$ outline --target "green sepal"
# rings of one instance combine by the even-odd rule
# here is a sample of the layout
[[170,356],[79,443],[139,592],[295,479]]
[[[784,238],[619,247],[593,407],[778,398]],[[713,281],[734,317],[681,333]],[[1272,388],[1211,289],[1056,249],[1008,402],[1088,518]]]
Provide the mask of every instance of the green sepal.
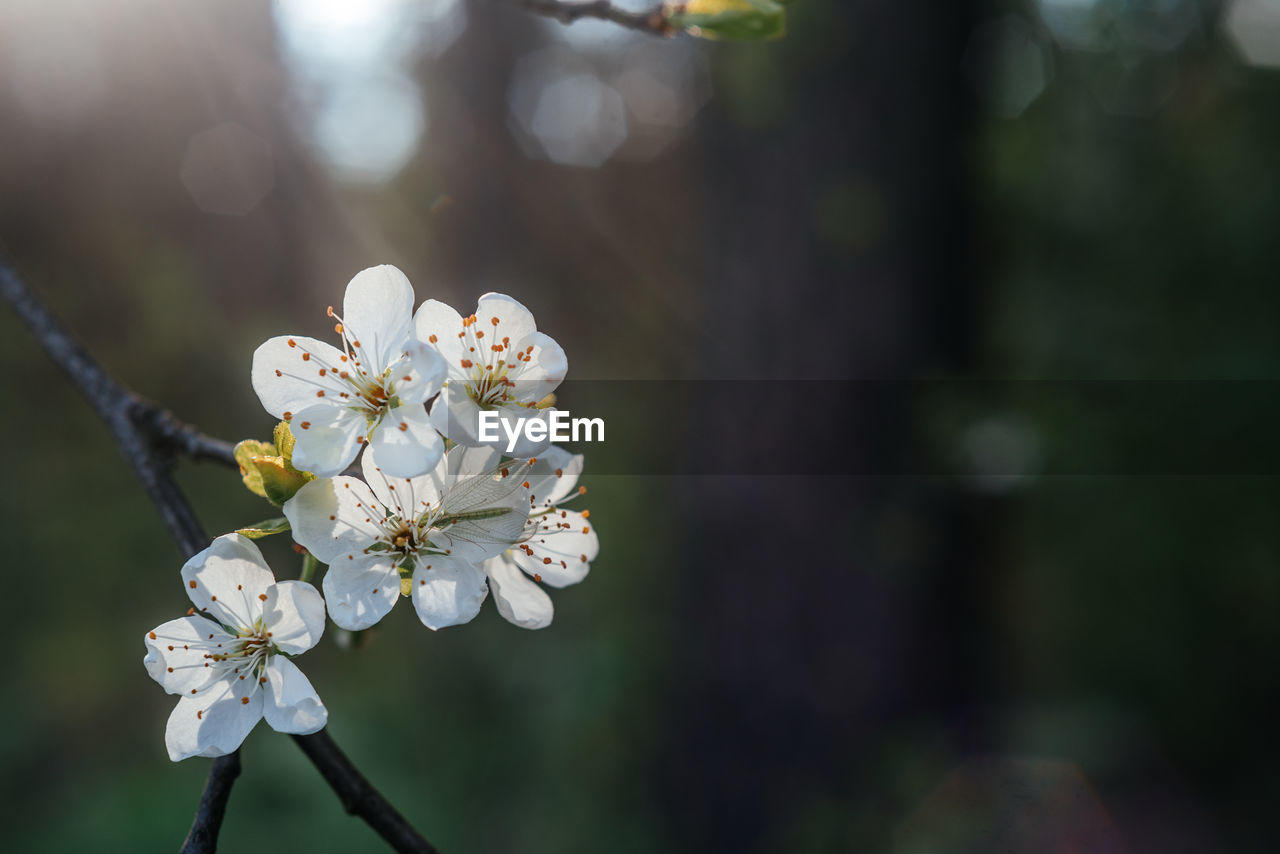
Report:
[[274,456],[277,448],[272,443],[249,439],[240,442],[235,446],[233,454],[238,464],[245,486],[253,493],[266,498],[267,496],[261,475],[253,464],[254,457],[263,456]]
[[266,498],[277,506],[281,506],[291,498],[308,482],[314,479],[314,475],[308,472],[300,472],[291,465],[286,458],[279,456],[253,458],[252,463],[261,476]]
[[684,5],[680,11],[670,15],[667,20],[672,27],[683,30],[696,37],[717,40],[765,40],[781,38],[786,32],[784,3],[779,0],[693,0]]
[[265,520],[239,529],[235,532],[251,539],[258,539],[275,534],[286,532],[290,530],[290,525],[287,519],[283,517],[279,517]]

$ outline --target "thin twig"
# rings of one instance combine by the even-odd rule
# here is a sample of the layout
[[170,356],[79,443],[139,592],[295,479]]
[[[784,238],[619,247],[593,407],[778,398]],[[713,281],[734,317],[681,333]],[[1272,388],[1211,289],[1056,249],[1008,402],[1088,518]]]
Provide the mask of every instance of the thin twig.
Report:
[[[50,357],[68,376],[105,423],[187,558],[205,548],[209,542],[192,508],[172,476],[172,467],[177,454],[235,466],[231,444],[207,436],[142,398],[112,378],[10,267],[0,260],[0,298],[7,302]],[[437,850],[424,840],[360,773],[324,730],[311,736],[295,736],[296,741],[338,795],[347,811],[362,818],[396,851],[418,854],[438,854]],[[217,839],[233,783],[241,771],[238,752],[214,759],[191,829],[181,851],[185,854],[205,854],[216,850]]]
[[233,783],[241,772],[239,750],[213,759],[212,766],[189,833],[180,850],[180,854],[199,854],[216,851],[218,837]]
[[208,456],[220,457],[213,440],[197,439],[199,433],[138,396],[114,380],[8,266],[0,262],[0,297],[11,306],[54,363],[66,373],[106,424],[187,558],[207,546],[209,541],[188,502],[175,483],[169,471],[174,450],[185,450],[185,445],[209,447]]
[[635,12],[621,9],[606,0],[584,0],[580,2],[566,2],[562,0],[512,0],[532,13],[552,18],[566,25],[586,17],[611,22],[625,28],[661,36],[672,35],[673,29],[667,22],[666,6],[657,5],[646,11]]
[[420,836],[395,808],[381,796],[354,766],[324,729],[314,734],[293,736],[294,740],[318,769],[338,796],[346,813],[363,818],[394,850],[408,854],[439,854],[438,850]]

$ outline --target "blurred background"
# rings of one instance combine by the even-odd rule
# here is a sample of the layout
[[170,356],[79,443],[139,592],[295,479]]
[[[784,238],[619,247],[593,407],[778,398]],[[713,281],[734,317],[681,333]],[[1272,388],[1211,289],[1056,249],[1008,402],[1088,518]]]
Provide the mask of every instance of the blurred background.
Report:
[[[347,280],[366,265],[394,263],[428,296],[465,310],[488,289],[516,295],[568,352],[574,380],[681,382],[685,408],[665,428],[674,458],[712,461],[698,477],[635,452],[634,467],[583,478],[604,548],[585,584],[553,593],[557,619],[543,632],[517,630],[487,607],[472,626],[430,634],[403,604],[352,652],[327,639],[304,664],[330,710],[332,735],[391,800],[444,852],[960,851],[1245,852],[1277,848],[1280,473],[1267,432],[1278,416],[1280,208],[1280,3],[1275,0],[795,0],[785,40],[761,45],[655,38],[585,21],[566,28],[503,3],[457,0],[0,0],[0,250],[121,380],[217,437],[268,437],[272,426],[247,383],[252,348],[276,333],[324,335]],[[5,600],[11,658],[0,685],[0,830],[10,851],[171,851],[187,831],[208,763],[168,763],[161,733],[172,703],[141,669],[143,632],[188,608],[176,573],[183,559],[93,414],[6,310],[0,313],[6,416],[5,570],[27,587]],[[261,725],[247,740],[222,844],[376,851],[381,843],[340,805],[293,744]],[[813,379],[793,410],[843,427],[830,475],[756,474],[746,449],[794,439],[772,420],[748,444],[725,426],[755,424],[749,384]],[[180,474],[211,535],[275,514],[224,469],[184,463]],[[288,543],[267,542],[278,576],[297,572]]]

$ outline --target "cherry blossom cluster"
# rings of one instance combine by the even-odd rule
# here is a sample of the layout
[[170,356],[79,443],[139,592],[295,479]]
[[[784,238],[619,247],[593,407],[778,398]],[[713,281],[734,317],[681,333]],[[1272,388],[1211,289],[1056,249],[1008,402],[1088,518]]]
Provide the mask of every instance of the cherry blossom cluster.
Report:
[[271,338],[254,353],[251,382],[266,411],[287,424],[291,447],[282,467],[297,475],[277,528],[255,530],[255,536],[286,529],[309,556],[328,565],[319,592],[306,581],[277,581],[254,543],[241,533],[222,535],[181,569],[193,607],[186,617],[160,625],[145,637],[147,673],[180,699],[169,719],[165,738],[171,759],[223,755],[236,749],[261,717],[277,731],[304,734],[324,728],[328,713],[311,684],[290,659],[317,644],[327,617],[343,630],[368,630],[406,596],[423,625],[435,630],[472,621],[491,592],[499,614],[517,626],[534,629],[550,625],[554,607],[542,585],[558,588],[583,581],[600,546],[588,512],[568,505],[586,490],[577,484],[584,459],[546,441],[485,442],[478,427],[482,412],[511,425],[554,416],[552,395],[568,371],[565,353],[553,339],[537,330],[532,313],[511,297],[489,292],[466,317],[439,301],[427,300],[415,312],[413,287],[397,268],[382,266],[361,271],[348,285],[340,314],[329,308],[341,348],[298,334]]

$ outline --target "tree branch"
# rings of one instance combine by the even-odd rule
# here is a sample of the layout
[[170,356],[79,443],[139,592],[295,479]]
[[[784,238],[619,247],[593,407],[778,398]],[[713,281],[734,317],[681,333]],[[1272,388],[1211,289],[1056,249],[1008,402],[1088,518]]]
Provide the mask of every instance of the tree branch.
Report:
[[607,0],[584,0],[580,2],[567,2],[563,0],[511,0],[533,13],[549,17],[567,25],[583,18],[590,18],[608,21],[625,28],[661,36],[667,36],[673,34],[673,29],[667,22],[666,6],[659,4],[646,11],[634,12],[620,9]]
[[233,783],[242,771],[238,750],[230,754],[214,758],[207,781],[188,835],[180,850],[180,854],[199,854],[216,851],[218,837]]
[[326,729],[313,734],[292,736],[295,741],[320,772],[339,797],[344,809],[348,814],[362,818],[395,850],[407,854],[440,854],[438,850],[419,835],[400,813],[373,788],[332,739]]
[[[7,264],[0,260],[0,298],[7,302],[55,364],[64,371],[108,427],[186,558],[210,544],[191,506],[172,476],[172,466],[178,455],[236,466],[231,444],[206,436],[130,390],[112,378]],[[295,740],[338,795],[347,811],[364,819],[395,851],[419,854],[438,854],[437,850],[424,840],[363,776],[323,730],[311,736],[295,736]],[[189,833],[181,849],[184,854],[205,854],[216,850],[217,840],[233,783],[241,771],[238,751],[214,760]]]

